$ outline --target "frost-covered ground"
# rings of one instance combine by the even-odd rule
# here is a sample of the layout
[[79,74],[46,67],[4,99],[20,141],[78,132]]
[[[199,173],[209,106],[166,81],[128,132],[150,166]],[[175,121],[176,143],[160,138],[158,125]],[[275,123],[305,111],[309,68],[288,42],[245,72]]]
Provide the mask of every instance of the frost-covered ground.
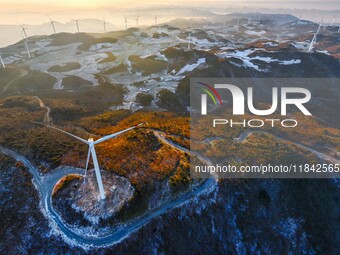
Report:
[[[103,40],[89,44],[80,40],[63,44],[53,42],[59,38],[59,33],[52,37],[40,37],[28,38],[28,44],[32,57],[28,59],[23,41],[1,50],[4,56],[5,65],[26,66],[31,70],[42,72],[56,78],[53,89],[76,89],[77,83],[95,86],[104,82],[124,85],[129,91],[121,108],[140,108],[134,104],[135,96],[140,92],[139,87],[134,89],[134,83],[144,83],[143,89],[148,93],[155,95],[164,88],[174,91],[180,80],[199,69],[206,68],[211,64],[204,54],[213,54],[218,57],[227,60],[236,67],[242,67],[262,73],[270,71],[267,67],[260,64],[296,65],[303,64],[299,58],[283,59],[280,53],[281,48],[290,47],[290,51],[307,52],[309,45],[318,25],[314,23],[302,21],[290,23],[292,19],[284,23],[285,16],[278,19],[282,25],[277,27],[266,20],[264,21],[258,20],[251,22],[242,19],[238,25],[234,24],[208,23],[205,25],[179,28],[163,25],[131,29],[95,36],[105,38],[114,37],[117,41]],[[335,55],[340,53],[335,34],[326,28],[322,28],[313,50],[326,55]],[[66,66],[71,63],[78,63],[80,67],[70,70],[60,71],[50,70],[56,66]],[[65,87],[66,78],[75,79],[76,84],[70,88]],[[268,51],[274,53],[269,57],[260,54]],[[190,56],[183,56],[183,52],[190,52]],[[327,38],[327,44],[323,44],[322,38]],[[271,19],[276,15],[266,17]],[[248,46],[252,44],[257,45],[254,47]],[[182,56],[184,60],[179,61]],[[137,56],[141,61],[136,60]],[[82,47],[84,43],[87,47]]]

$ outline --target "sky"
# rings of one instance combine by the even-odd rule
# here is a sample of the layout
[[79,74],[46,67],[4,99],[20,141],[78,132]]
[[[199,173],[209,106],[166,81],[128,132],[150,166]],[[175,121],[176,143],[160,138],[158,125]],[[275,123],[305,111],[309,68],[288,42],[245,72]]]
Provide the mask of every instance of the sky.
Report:
[[169,5],[197,7],[209,7],[217,9],[221,7],[225,8],[230,7],[252,7],[261,10],[261,8],[280,8],[303,9],[317,9],[340,10],[340,0],[334,0],[319,1],[311,0],[237,0],[211,1],[189,0],[185,1],[181,0],[117,0],[0,0],[0,24],[15,24],[19,23],[32,24],[39,24],[46,21],[46,16],[51,16],[61,22],[65,22],[75,15],[79,18],[92,18],[102,16],[102,17],[115,12],[122,15],[128,8],[144,8],[152,6],[169,6]]

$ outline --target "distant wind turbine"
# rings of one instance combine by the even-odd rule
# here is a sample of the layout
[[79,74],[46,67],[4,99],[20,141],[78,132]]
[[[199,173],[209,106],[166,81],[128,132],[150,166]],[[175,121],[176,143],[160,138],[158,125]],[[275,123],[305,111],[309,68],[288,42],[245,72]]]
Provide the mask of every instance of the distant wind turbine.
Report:
[[249,25],[252,21],[252,15],[250,15],[250,17],[248,19],[248,23]]
[[50,18],[50,23],[49,27],[53,26],[52,27],[55,35],[56,31],[55,26],[55,21],[53,21],[50,17],[49,20]]
[[155,17],[155,25],[157,25],[157,14]]
[[73,20],[76,24],[77,29],[78,33],[80,32],[79,27],[79,23],[78,25],[79,19],[73,19]]
[[127,17],[125,15],[125,28],[127,31]]
[[315,43],[316,43],[316,39],[319,32],[322,26],[323,18],[322,18],[320,22],[319,26],[316,32],[315,34],[314,32],[314,35],[310,44],[308,51],[311,51],[312,50]]
[[24,41],[24,42],[26,50],[28,57],[29,58],[31,58],[31,55],[28,47],[27,40],[26,38]]
[[5,68],[5,63],[4,65],[3,57],[1,51],[0,52],[0,62],[3,68]]
[[335,15],[333,13],[333,16],[331,26],[335,25],[334,24],[335,19]]
[[27,34],[26,32],[26,28],[24,28],[21,24],[20,26],[22,29],[22,33],[24,37],[24,43],[28,57],[29,58],[31,58],[31,56],[28,46],[27,42],[28,42]]
[[106,21],[104,17],[103,22],[104,32],[107,32],[106,27]]
[[188,44],[188,50],[190,50],[191,42],[191,34],[189,31]]
[[136,22],[136,26],[138,29],[139,23],[139,16],[137,16],[136,20],[135,18]]
[[238,18],[236,28],[236,32],[239,28],[240,20],[240,18]]
[[18,25],[22,28],[22,34],[23,34],[25,39],[27,40],[27,38],[26,27],[25,29],[22,25]]
[[103,137],[95,141],[94,140],[93,138],[88,138],[90,139],[86,140],[60,129],[53,126],[47,125],[37,122],[35,122],[35,123],[43,125],[61,132],[81,141],[89,146],[88,154],[86,163],[85,174],[84,180],[85,180],[89,163],[90,158],[92,155],[92,159],[95,171],[97,181],[100,195],[101,200],[106,198],[101,175],[98,161],[97,156],[95,149],[95,145],[115,137],[133,129],[144,124],[143,122],[139,124],[118,132]]

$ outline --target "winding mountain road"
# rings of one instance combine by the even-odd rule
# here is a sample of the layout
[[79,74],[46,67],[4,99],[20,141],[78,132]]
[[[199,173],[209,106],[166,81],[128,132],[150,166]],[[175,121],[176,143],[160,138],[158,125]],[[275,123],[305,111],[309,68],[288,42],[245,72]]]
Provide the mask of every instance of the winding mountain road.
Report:
[[45,104],[38,96],[34,96],[34,98],[38,101],[40,108],[42,108],[46,110],[46,114],[44,118],[44,123],[48,125],[51,125],[52,119],[50,115],[51,109],[45,105]]
[[[40,204],[44,211],[45,215],[48,219],[61,235],[67,243],[85,248],[96,247],[103,247],[112,245],[119,242],[133,233],[149,222],[149,221],[186,202],[191,198],[196,197],[216,184],[217,175],[204,181],[194,188],[188,191],[178,198],[166,203],[155,209],[148,211],[143,215],[115,228],[111,231],[97,236],[82,234],[77,231],[72,227],[68,225],[54,209],[52,205],[52,192],[54,187],[59,180],[65,176],[71,174],[75,174],[84,175],[84,169],[68,167],[59,168],[45,175],[41,175],[39,171],[28,159],[16,152],[0,146],[0,152],[9,156],[24,164],[33,176],[32,180],[39,194],[40,200]],[[152,130],[158,139],[162,142],[174,148],[182,151],[189,154],[189,150],[165,138],[164,132]],[[297,146],[310,151],[323,159],[338,163],[339,161],[329,156],[300,144],[292,142]],[[248,132],[240,134],[240,137],[234,140],[241,142],[245,141],[253,132]],[[211,160],[191,151],[203,162],[208,165],[212,165]],[[279,140],[290,142],[290,141],[274,135]],[[45,105],[40,103],[41,107]],[[46,121],[50,120],[48,117]]]
[[[212,178],[206,180],[194,188],[190,190],[178,198],[166,203],[155,209],[148,211],[143,215],[128,222],[114,229],[109,233],[98,236],[89,236],[85,234],[80,234],[62,220],[60,216],[54,209],[52,205],[52,192],[55,185],[60,179],[69,174],[84,174],[84,169],[65,167],[51,173],[42,176],[39,171],[28,159],[16,152],[0,146],[0,152],[21,162],[28,168],[33,177],[33,182],[39,194],[40,200],[40,204],[44,211],[47,218],[57,229],[61,233],[63,238],[67,243],[85,248],[94,247],[103,247],[112,245],[119,242],[140,228],[151,220],[178,206],[185,203],[190,199],[197,196],[215,185],[216,181]],[[158,133],[156,133],[161,140],[171,146],[174,146],[178,149],[188,152],[188,150],[179,146],[175,146]]]
[[260,130],[253,131],[247,130],[243,132],[242,132],[240,136],[238,138],[234,138],[234,141],[239,142],[243,142],[254,133],[260,133],[264,134],[271,135],[277,139],[278,140],[289,143],[293,144],[298,147],[311,152],[321,159],[325,161],[329,161],[335,164],[340,164],[340,160],[327,155],[323,153],[304,145],[287,139],[281,137],[271,133],[263,131],[258,131]]

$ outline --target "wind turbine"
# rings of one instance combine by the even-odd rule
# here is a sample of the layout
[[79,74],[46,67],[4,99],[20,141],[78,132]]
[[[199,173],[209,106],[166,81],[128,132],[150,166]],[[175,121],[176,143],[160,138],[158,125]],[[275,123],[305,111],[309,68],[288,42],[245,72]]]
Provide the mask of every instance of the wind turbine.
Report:
[[31,58],[31,55],[28,47],[27,40],[26,38],[24,41],[24,42],[26,50],[28,57],[29,58]]
[[1,51],[0,52],[0,61],[3,68],[5,68],[5,63],[4,65],[3,57]]
[[108,31],[106,29],[106,22],[104,17],[103,22],[104,32]]
[[311,51],[313,48],[313,46],[316,41],[317,36],[321,28],[323,20],[323,17],[320,22],[319,26],[316,32],[315,34],[314,32],[314,35],[310,44],[308,51]]
[[254,15],[250,15],[249,19],[248,17],[248,22],[246,23],[250,24],[252,21],[252,16]]
[[191,33],[189,31],[188,44],[188,50],[190,50],[191,37]]
[[240,22],[240,18],[238,18],[236,28],[236,32],[238,30]]
[[331,26],[335,25],[334,24],[335,19],[335,15],[333,13],[333,16]]
[[55,35],[56,31],[55,26],[55,21],[53,21],[50,17],[49,20],[50,18],[50,22],[49,29],[52,25],[52,27]]
[[19,23],[19,25],[22,29],[22,34],[23,34],[25,39],[27,40],[27,37],[26,28],[25,28],[21,25]]
[[79,23],[78,25],[79,19],[73,19],[73,20],[76,24],[77,29],[78,33],[80,32],[79,27]]
[[24,42],[28,57],[29,58],[31,58],[31,56],[28,46],[27,41],[28,41],[27,37],[26,28],[24,28],[21,24],[20,26],[22,29],[22,33],[24,37]]
[[127,31],[127,19],[125,15],[125,28]]
[[155,19],[155,25],[157,25],[157,14],[154,19]]
[[136,26],[138,29],[139,21],[139,16],[137,16],[136,20],[135,18],[136,22]]
[[121,131],[103,137],[95,141],[94,140],[93,138],[88,138],[90,139],[86,140],[60,129],[53,126],[42,124],[44,123],[35,122],[35,123],[43,125],[61,132],[81,141],[89,146],[88,154],[87,159],[85,171],[85,175],[84,180],[85,180],[89,163],[90,158],[92,155],[92,159],[95,171],[97,181],[99,190],[100,196],[101,199],[105,199],[106,197],[103,185],[98,161],[97,156],[95,149],[95,145],[96,145],[107,140],[115,137],[133,129],[144,124],[145,123],[141,123]]

